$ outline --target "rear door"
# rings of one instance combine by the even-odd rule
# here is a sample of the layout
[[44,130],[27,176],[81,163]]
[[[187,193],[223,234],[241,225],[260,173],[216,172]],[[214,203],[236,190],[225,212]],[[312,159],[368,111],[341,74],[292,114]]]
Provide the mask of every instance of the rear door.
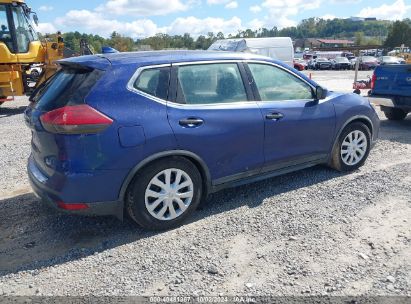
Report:
[[264,124],[260,110],[256,102],[252,100],[252,95],[243,67],[235,62],[218,62],[220,63],[184,64],[178,64],[173,66],[171,87],[174,87],[174,96],[167,106],[168,118],[177,140],[180,149],[193,152],[204,160],[209,168],[214,184],[219,184],[258,173],[261,169],[264,159],[263,154]]
[[313,97],[313,87],[307,82],[288,70],[276,65],[261,63],[248,63],[248,71],[252,77],[256,96],[265,121],[265,139],[264,143],[265,171],[270,171],[286,167],[325,159],[329,152],[334,137],[335,121],[335,111],[331,100],[315,101]]

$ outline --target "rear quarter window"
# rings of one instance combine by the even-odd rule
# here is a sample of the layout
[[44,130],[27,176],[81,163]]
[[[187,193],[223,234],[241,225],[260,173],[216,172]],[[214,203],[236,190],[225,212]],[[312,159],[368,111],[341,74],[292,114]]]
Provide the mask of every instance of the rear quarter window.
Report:
[[91,70],[87,69],[76,69],[64,68],[59,71],[51,78],[39,89],[37,91],[31,99],[36,104],[35,108],[44,111],[49,111],[66,106],[84,104],[86,97],[94,86],[104,73],[104,71],[95,69]]
[[163,67],[161,68],[152,68],[143,70],[137,79],[134,84],[134,88],[140,91],[155,97],[165,100],[167,100],[168,96],[169,89],[170,73],[170,67]]

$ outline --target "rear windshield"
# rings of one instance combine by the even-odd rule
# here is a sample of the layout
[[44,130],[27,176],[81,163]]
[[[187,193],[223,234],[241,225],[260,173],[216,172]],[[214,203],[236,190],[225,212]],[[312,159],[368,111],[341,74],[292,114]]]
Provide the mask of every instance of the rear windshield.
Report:
[[32,97],[31,100],[36,103],[35,108],[42,111],[49,111],[69,105],[85,104],[85,98],[102,75],[104,72],[100,70],[78,69],[63,68],[58,72],[36,91]]

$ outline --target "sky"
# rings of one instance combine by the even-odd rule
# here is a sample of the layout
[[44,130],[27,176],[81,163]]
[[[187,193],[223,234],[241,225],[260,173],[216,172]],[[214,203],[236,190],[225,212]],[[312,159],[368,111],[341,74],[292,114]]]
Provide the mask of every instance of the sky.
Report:
[[346,18],[351,16],[370,17],[387,20],[396,20],[406,18],[411,18],[411,0],[260,0],[252,0],[248,1],[240,0],[74,0],[70,1],[42,0],[26,0],[27,4],[37,13],[40,21],[39,31],[43,33],[77,31],[86,33],[97,34],[107,38],[113,31],[135,38],[142,38],[155,35],[157,33],[166,33],[171,35],[189,33],[195,37],[212,32],[216,34],[220,31],[227,35],[236,33],[240,30],[249,28],[256,29],[263,27],[270,28],[276,26],[280,28],[295,25],[303,19],[311,17],[321,17],[326,19],[339,18]]

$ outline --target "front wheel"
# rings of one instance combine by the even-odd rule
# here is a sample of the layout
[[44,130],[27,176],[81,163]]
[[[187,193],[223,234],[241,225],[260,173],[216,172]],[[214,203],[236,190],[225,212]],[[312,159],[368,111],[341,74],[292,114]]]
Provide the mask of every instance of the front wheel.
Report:
[[202,196],[202,182],[201,175],[195,165],[188,160],[182,157],[173,157],[160,160],[142,169],[135,177],[128,192],[126,207],[131,218],[136,222],[145,228],[153,230],[161,230],[170,229],[179,226],[183,221],[189,217],[199,204]]
[[331,167],[339,171],[352,171],[362,166],[368,157],[371,146],[371,133],[367,126],[360,122],[355,122],[348,125],[341,133],[333,150],[331,163]]
[[385,107],[381,107],[381,109],[388,120],[404,120],[408,113],[400,109],[396,108]]

